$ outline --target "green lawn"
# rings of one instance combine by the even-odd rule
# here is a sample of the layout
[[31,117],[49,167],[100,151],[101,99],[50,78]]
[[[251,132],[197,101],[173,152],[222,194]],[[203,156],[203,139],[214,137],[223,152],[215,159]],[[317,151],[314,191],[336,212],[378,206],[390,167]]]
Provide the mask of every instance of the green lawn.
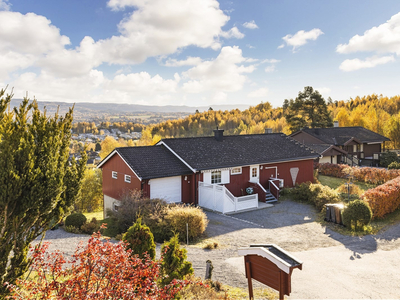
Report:
[[92,219],[92,218],[96,218],[99,222],[99,220],[103,220],[103,211],[101,211],[97,212],[85,213],[84,214],[86,217],[89,223]]
[[[321,183],[322,184],[328,186],[333,189],[335,189],[346,182],[347,182],[347,179],[339,178],[328,176],[322,175],[318,175],[318,179]],[[372,188],[376,187],[376,185],[356,181],[352,183],[355,184],[360,188],[360,189],[365,191]]]

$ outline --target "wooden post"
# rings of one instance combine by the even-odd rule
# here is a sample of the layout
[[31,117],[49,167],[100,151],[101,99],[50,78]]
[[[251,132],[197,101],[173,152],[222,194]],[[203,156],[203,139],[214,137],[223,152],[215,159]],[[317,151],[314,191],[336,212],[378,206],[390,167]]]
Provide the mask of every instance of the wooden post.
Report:
[[251,264],[248,260],[246,263],[245,261],[246,269],[246,273],[248,281],[249,299],[252,300],[254,299],[253,292],[252,282],[251,269]]
[[284,272],[280,271],[279,274],[280,272],[279,285],[279,300],[284,300],[285,289],[284,278]]

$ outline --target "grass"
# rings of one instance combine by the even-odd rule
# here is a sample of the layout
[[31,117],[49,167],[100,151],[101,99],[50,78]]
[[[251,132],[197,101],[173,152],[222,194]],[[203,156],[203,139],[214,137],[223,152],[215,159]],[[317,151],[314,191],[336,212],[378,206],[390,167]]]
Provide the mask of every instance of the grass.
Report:
[[84,213],[84,214],[88,221],[89,222],[93,219],[91,218],[96,218],[98,221],[103,220],[103,211],[98,211],[100,212],[96,212]]
[[[318,175],[318,180],[319,180],[321,184],[328,186],[333,189],[336,189],[341,185],[347,182],[347,179],[328,176],[322,175]],[[356,181],[352,183],[356,185],[362,190],[365,191],[372,188],[376,187],[376,185],[366,183],[364,182],[360,182]]]

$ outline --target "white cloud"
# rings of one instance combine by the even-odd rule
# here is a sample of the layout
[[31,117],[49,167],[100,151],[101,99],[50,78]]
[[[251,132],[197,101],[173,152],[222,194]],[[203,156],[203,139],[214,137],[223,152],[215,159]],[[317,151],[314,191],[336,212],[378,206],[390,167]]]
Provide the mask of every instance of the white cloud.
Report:
[[254,20],[253,20],[249,22],[246,22],[242,25],[246,28],[251,29],[255,29],[259,28],[256,24]]
[[179,81],[179,75],[175,76],[174,80],[165,80],[158,74],[152,77],[149,73],[145,72],[141,72],[139,73],[133,73],[126,75],[122,74],[115,76],[115,78],[107,83],[106,89],[120,91],[125,92],[129,92],[133,96],[139,95],[143,97],[144,96],[153,96],[158,94],[169,93],[175,93],[177,85]]
[[188,56],[186,60],[178,60],[169,58],[165,63],[164,65],[169,67],[173,67],[190,66],[195,66],[201,63],[202,61],[203,60],[199,57],[192,57]]
[[280,60],[274,59],[265,59],[260,63],[267,63],[271,65],[268,66],[264,68],[265,72],[270,73],[270,72],[274,72],[276,68],[276,64],[280,62]]
[[375,56],[367,58],[364,61],[359,59],[348,59],[342,62],[340,66],[339,67],[341,70],[346,72],[353,71],[366,68],[372,68],[378,65],[380,65],[395,61],[395,60],[394,56],[386,56],[380,57]]
[[212,98],[212,103],[215,104],[225,103],[227,99],[227,94],[223,92],[219,91],[217,92],[216,92]]
[[245,35],[239,31],[240,30],[236,27],[234,27],[229,30],[230,31],[223,32],[222,31],[220,35],[225,38],[233,38],[242,39]]
[[219,3],[215,0],[194,0],[190,1],[174,0],[155,0],[151,1],[137,0],[112,0],[107,4],[113,9],[123,9],[129,6],[135,7],[134,11],[119,24],[120,36],[114,36],[110,39],[99,41],[104,53],[104,61],[117,64],[134,63],[141,63],[149,57],[174,53],[179,49],[192,45],[203,48],[219,49],[221,45],[218,39],[219,36],[232,37],[238,37],[242,35],[235,27],[226,33],[221,29],[229,19],[219,7]]
[[246,44],[246,48],[247,47],[250,49],[254,49],[255,47],[249,44]]
[[0,10],[10,10],[11,6],[8,0],[0,0]]
[[385,23],[378,26],[379,27],[374,27],[364,32],[363,36],[357,35],[353,36],[349,41],[348,44],[341,44],[337,46],[336,51],[340,53],[352,53],[362,51],[369,51],[381,53],[395,53],[400,56],[400,13],[396,13],[398,14],[392,16],[390,20]]
[[249,93],[247,96],[250,98],[259,98],[266,97],[268,93],[268,89],[266,88],[262,88],[258,89]]
[[237,65],[244,62],[247,60],[242,55],[242,51],[236,46],[232,47],[223,47],[218,57],[214,60],[208,61],[204,61],[196,67],[190,69],[186,72],[183,73],[184,78],[190,80],[184,84],[182,89],[186,92],[195,93],[211,90],[226,92],[232,92],[241,90],[247,78],[243,73],[250,73],[254,71],[256,66],[252,65],[247,66]]
[[[298,47],[305,45],[308,41],[312,40],[316,40],[320,35],[324,34],[320,29],[316,28],[315,28],[309,31],[300,30],[297,33],[293,35],[289,34],[282,38],[286,43],[289,46],[293,46],[293,51]],[[282,45],[277,48],[283,48],[284,45]]]
[[266,73],[270,73],[275,71],[276,67],[275,65],[272,65],[268,66],[264,69]]

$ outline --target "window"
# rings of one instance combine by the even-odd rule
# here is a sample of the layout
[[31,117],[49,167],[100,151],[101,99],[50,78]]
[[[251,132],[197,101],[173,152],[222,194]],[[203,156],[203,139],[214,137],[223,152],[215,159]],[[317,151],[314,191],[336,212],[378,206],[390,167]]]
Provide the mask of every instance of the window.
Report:
[[125,177],[125,182],[130,183],[131,183],[131,176],[127,175],[125,175],[124,179]]
[[251,171],[252,172],[251,177],[253,178],[257,178],[258,176],[258,168],[254,167],[253,167]]
[[231,173],[232,175],[241,174],[242,172],[242,168],[240,167],[235,167],[237,168],[233,168],[231,169]]
[[119,207],[118,203],[115,203],[114,201],[113,205],[113,209],[114,211],[118,211]]
[[211,184],[216,184],[221,183],[221,171],[215,171],[211,172]]
[[112,171],[112,177],[113,179],[117,179],[118,177],[118,173],[116,171]]

